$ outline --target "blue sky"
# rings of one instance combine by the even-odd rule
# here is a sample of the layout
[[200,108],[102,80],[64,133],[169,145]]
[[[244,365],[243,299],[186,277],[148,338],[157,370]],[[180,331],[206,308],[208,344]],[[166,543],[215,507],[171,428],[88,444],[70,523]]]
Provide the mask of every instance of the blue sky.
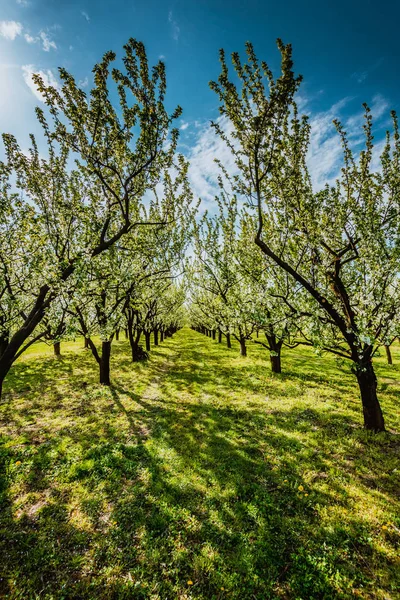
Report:
[[330,2],[289,0],[284,1],[190,0],[165,2],[161,0],[104,1],[20,0],[1,0],[0,17],[0,131],[12,132],[25,144],[28,131],[38,132],[33,107],[40,102],[30,84],[31,71],[41,71],[50,80],[57,75],[57,67],[63,65],[85,85],[90,84],[92,66],[106,50],[113,49],[122,55],[122,46],[130,36],[144,41],[151,63],[163,57],[167,66],[169,107],[179,103],[184,109],[182,120],[182,147],[193,162],[195,192],[212,195],[210,179],[213,169],[202,175],[202,166],[212,160],[213,152],[225,152],[212,136],[208,126],[209,120],[217,117],[217,99],[208,87],[208,81],[219,74],[218,49],[223,46],[227,53],[235,50],[242,51],[246,40],[252,41],[259,57],[265,59],[274,70],[280,63],[274,40],[279,37],[293,45],[296,70],[304,75],[304,84],[300,94],[301,107],[311,116],[314,130],[310,158],[318,184],[331,177],[337,167],[340,151],[330,123],[336,115],[344,120],[355,139],[359,130],[361,104],[365,101],[372,105],[377,121],[377,140],[384,133],[390,108],[398,109],[400,85],[398,75],[400,48],[397,23],[400,16],[400,3],[386,1],[376,2],[355,0]]

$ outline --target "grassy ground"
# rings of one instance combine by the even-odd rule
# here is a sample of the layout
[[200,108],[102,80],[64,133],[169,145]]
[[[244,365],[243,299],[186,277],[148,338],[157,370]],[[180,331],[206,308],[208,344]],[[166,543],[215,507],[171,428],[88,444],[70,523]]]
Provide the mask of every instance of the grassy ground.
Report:
[[0,466],[8,475],[2,479],[0,525],[0,597],[24,599],[260,599],[400,598],[399,430],[400,348],[395,349],[393,368],[378,358],[379,392],[389,432],[373,436],[362,430],[360,405],[353,375],[329,357],[316,358],[308,348],[284,352],[282,376],[271,376],[266,351],[258,346],[251,347],[247,358],[239,358],[237,345],[230,350],[186,328],[154,350],[148,363],[131,364],[126,341],[114,343],[112,370],[113,386],[109,389],[97,385],[97,368],[89,352],[82,349],[82,341],[62,345],[63,358],[57,361],[46,346],[37,345],[12,369],[0,409]]

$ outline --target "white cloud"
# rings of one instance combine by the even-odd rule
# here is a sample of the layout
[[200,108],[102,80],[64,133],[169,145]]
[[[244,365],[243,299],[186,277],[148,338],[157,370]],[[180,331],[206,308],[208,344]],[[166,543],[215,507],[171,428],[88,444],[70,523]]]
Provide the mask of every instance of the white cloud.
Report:
[[13,21],[0,21],[0,35],[6,39],[13,41],[18,35],[21,35],[23,28],[20,22]]
[[82,80],[79,80],[78,82],[78,86],[81,88],[87,87],[89,83],[88,77],[86,77]]
[[56,50],[58,48],[57,47],[56,43],[52,40],[51,40],[49,36],[46,32],[42,31],[39,34],[40,38],[42,42],[42,47],[44,51],[49,52],[51,48],[52,49]]
[[187,122],[182,122],[181,127],[180,125],[180,130],[184,131],[185,130],[189,127],[189,123]]
[[168,20],[171,26],[171,34],[174,40],[178,41],[180,33],[180,28],[177,22],[173,17],[173,15],[172,11],[169,11],[168,18]]
[[27,33],[24,36],[25,39],[27,43],[32,44],[37,42],[38,40],[37,36],[36,38]]
[[166,58],[166,56],[162,54],[160,54],[158,58],[160,59],[158,60],[165,60]]
[[27,0],[16,0],[16,3],[21,6],[24,7],[26,7],[30,5],[30,2]]
[[[218,183],[218,177],[221,173],[219,168],[214,159],[219,159],[227,170],[229,174],[234,174],[237,170],[231,151],[216,133],[209,123],[204,123],[198,129],[197,139],[193,147],[189,149],[187,156],[190,162],[189,177],[195,197],[200,197],[205,204],[212,203],[219,190]],[[219,117],[217,121],[220,127],[229,134],[232,130],[232,126],[226,117]]]
[[54,74],[52,70],[48,69],[44,71],[37,69],[32,65],[23,65],[22,68],[23,77],[26,84],[34,95],[39,101],[44,102],[44,98],[42,94],[38,90],[31,76],[35,73],[39,74],[42,78],[45,85],[55,87],[56,89],[60,89],[60,85]]
[[88,22],[90,22],[90,18],[89,14],[85,11],[81,11],[81,14],[84,19]]
[[[343,150],[340,138],[333,123],[336,118],[341,119],[356,157],[364,141],[364,137],[362,128],[364,117],[362,108],[349,116],[345,117],[344,112],[349,113],[349,105],[353,98],[347,97],[331,106],[327,111],[310,112],[309,121],[311,128],[310,143],[307,156],[307,163],[315,191],[322,189],[327,183],[333,185],[343,165]],[[218,177],[221,173],[215,159],[219,159],[231,176],[238,172],[231,152],[209,124],[196,121],[194,130],[195,142],[193,147],[187,149],[185,153],[190,163],[189,176],[193,191],[196,197],[201,197],[205,205],[209,204],[213,206],[214,197],[219,193],[218,182]],[[384,122],[382,118],[387,113],[388,103],[380,94],[373,98],[371,109],[374,120],[374,128],[379,130]],[[371,167],[374,171],[380,168],[379,157],[383,150],[385,139],[379,138],[375,142]],[[221,128],[229,135],[232,131],[232,126],[225,117],[219,117],[217,121]],[[307,97],[301,99],[303,107],[308,107]]]
[[333,124],[334,119],[340,117],[340,111],[350,102],[351,98],[347,97],[336,103],[326,111],[316,113],[311,115],[309,119],[311,130],[310,143],[307,155],[307,162],[310,172],[313,184],[316,190],[322,189],[327,183],[333,184],[342,165],[343,152],[340,138]]

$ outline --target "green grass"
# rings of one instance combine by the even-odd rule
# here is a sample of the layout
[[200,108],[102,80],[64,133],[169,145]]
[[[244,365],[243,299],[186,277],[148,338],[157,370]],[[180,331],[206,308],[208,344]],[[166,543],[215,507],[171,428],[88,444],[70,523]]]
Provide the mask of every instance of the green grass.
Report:
[[399,436],[400,348],[393,349],[395,366],[389,367],[378,357],[379,393],[389,432],[375,436],[362,430],[361,407],[353,374],[330,357],[317,358],[308,348],[283,352],[283,375],[271,376],[267,352],[259,346],[250,346],[248,358],[240,358],[237,345],[230,350],[186,328],[152,351],[149,362],[132,365],[125,340],[113,345],[112,370],[113,385],[109,390],[97,384],[97,367],[90,353],[82,349],[82,342],[62,344],[63,360],[53,358],[50,348],[38,343],[16,364],[8,379],[0,411],[0,468],[7,473],[0,481],[0,596],[20,600],[43,599],[284,599],[376,598],[388,600],[400,598],[399,537],[400,525],[399,496],[400,483]]

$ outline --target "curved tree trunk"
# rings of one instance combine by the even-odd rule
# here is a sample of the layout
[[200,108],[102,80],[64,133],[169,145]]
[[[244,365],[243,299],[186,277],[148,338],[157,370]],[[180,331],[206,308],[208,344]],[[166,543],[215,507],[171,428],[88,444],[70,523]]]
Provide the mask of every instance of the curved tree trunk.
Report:
[[375,432],[385,431],[385,427],[383,415],[377,395],[377,380],[371,361],[356,371],[356,374],[360,391],[363,409],[364,421],[364,427]]
[[60,342],[58,341],[56,342],[54,342],[53,345],[54,354],[56,357],[60,357],[61,355]]
[[391,352],[390,347],[389,345],[385,345],[385,349],[387,358],[387,362],[390,366],[391,365],[393,364]]
[[239,343],[240,341],[240,352],[241,356],[247,357],[247,351],[246,342],[245,338],[240,338]]
[[89,339],[86,337],[84,337],[84,349],[88,349],[89,347]]

